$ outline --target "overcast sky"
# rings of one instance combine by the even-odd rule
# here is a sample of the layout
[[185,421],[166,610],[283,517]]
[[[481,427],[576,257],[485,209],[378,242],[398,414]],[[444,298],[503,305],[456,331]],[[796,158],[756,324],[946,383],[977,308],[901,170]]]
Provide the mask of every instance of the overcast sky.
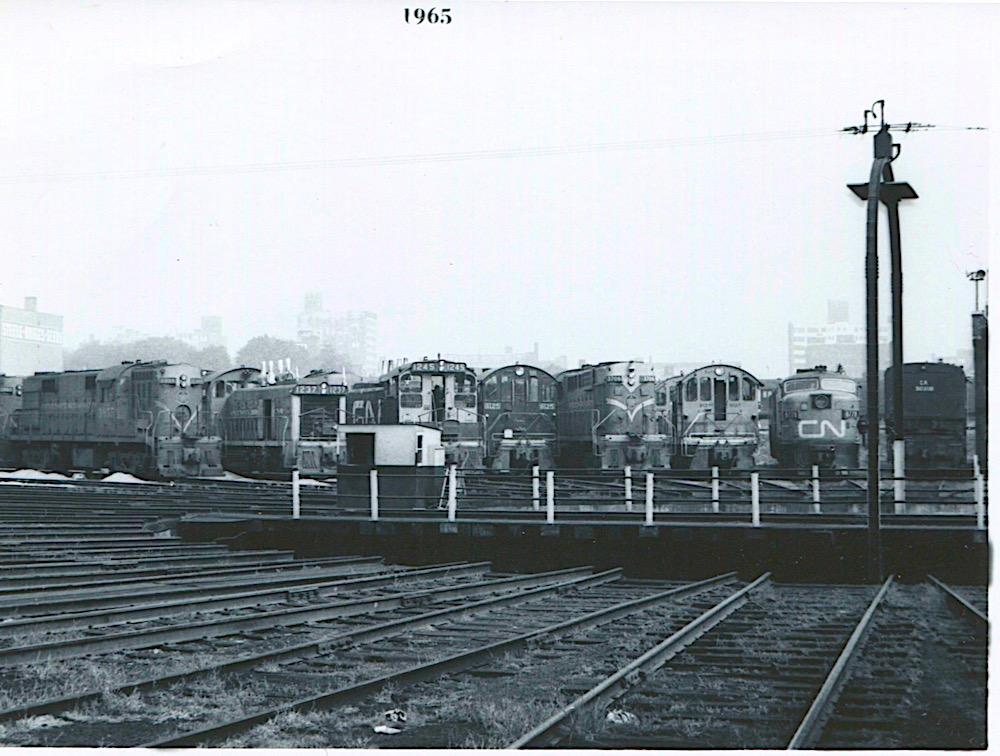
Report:
[[368,309],[379,313],[379,354],[390,357],[528,349],[537,340],[545,357],[733,361],[765,377],[785,374],[788,323],[825,322],[827,298],[850,300],[852,321],[863,324],[865,211],[844,185],[868,180],[872,138],[837,133],[883,97],[889,123],[928,122],[942,128],[895,135],[903,150],[893,169],[921,195],[901,209],[906,285],[906,359],[919,360],[969,347],[973,290],[964,272],[988,266],[991,133],[955,127],[989,127],[996,110],[997,5],[565,3],[454,3],[451,25],[406,24],[401,2],[0,2],[0,247],[4,261],[0,303],[19,306],[26,295],[39,296],[39,309],[64,314],[67,346],[126,327],[158,334],[193,330],[203,314],[222,315],[231,352],[260,332],[292,338],[304,291],[320,290],[329,310]]

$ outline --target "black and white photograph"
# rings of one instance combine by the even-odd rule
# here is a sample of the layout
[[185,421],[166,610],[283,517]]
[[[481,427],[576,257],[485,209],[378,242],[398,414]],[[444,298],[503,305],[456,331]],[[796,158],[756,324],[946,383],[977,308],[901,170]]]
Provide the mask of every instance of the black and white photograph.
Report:
[[0,753],[53,748],[737,750],[752,749],[986,751],[989,739],[988,319],[991,247],[996,245],[1000,5],[937,2],[433,2],[338,0],[5,0],[0,7]]

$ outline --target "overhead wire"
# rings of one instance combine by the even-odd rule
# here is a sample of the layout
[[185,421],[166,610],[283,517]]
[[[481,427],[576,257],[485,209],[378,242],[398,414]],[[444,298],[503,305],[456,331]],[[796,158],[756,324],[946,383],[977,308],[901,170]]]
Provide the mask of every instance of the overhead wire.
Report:
[[[491,149],[435,153],[254,163],[96,171],[33,173],[0,175],[0,183],[23,183],[195,176],[232,175],[256,173],[393,166],[536,157],[549,157],[592,153],[666,149],[673,147],[691,147],[743,142],[758,142],[838,136],[852,133],[849,129],[815,129],[677,137],[661,139],[594,143],[575,145]],[[982,127],[934,126],[940,130],[986,130]]]

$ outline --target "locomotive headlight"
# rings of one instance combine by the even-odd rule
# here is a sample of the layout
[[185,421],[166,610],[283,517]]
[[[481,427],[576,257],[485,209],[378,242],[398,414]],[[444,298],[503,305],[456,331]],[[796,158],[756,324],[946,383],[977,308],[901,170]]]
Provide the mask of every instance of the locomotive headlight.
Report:
[[179,377],[179,386],[182,388],[187,388],[189,383],[189,377],[185,374],[181,374]]
[[716,367],[714,371],[717,376],[722,376],[724,372],[723,368],[721,367]]
[[827,394],[817,394],[812,397],[813,407],[818,410],[826,410],[831,408],[831,396]]

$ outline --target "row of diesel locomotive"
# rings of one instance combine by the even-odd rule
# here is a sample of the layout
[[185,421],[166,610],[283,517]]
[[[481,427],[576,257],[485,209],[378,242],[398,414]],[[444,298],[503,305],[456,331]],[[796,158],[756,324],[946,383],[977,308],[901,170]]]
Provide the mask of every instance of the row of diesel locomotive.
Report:
[[540,369],[520,364],[485,373],[479,388],[485,423],[486,460],[492,467],[507,468],[538,464],[545,467],[551,461],[568,468],[706,469],[712,467],[751,468],[759,442],[760,381],[746,371],[730,365],[711,365],[661,382],[651,365],[638,361],[615,361],[584,365],[553,376]]
[[825,365],[807,369],[798,369],[795,375],[779,382],[770,397],[769,420],[770,450],[779,467],[801,469],[815,465],[825,469],[849,469],[858,467],[861,442],[861,383],[845,375],[842,370],[828,371]]
[[185,363],[136,361],[105,369],[39,373],[22,379],[20,406],[9,423],[7,461],[14,465],[64,471],[105,469],[166,478],[217,476],[227,470],[248,474],[287,473],[294,465],[307,475],[335,474],[339,448],[335,427],[343,419],[346,386],[330,382],[330,374],[314,373],[300,381],[287,372],[281,376],[247,367],[213,372]]

